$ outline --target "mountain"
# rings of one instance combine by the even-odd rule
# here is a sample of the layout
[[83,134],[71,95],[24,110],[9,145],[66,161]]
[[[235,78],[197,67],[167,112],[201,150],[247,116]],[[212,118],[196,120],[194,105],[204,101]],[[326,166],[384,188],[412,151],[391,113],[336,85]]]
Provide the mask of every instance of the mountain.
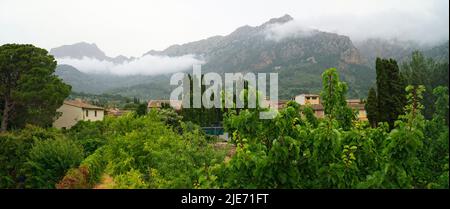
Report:
[[331,63],[339,65],[352,64],[362,64],[358,50],[353,45],[349,37],[336,34],[318,31],[313,31],[314,34],[302,37],[289,37],[278,41],[268,39],[267,34],[272,26],[284,24],[293,20],[291,16],[286,15],[279,18],[274,18],[259,26],[254,27],[248,26],[244,26],[239,28],[227,36],[216,36],[206,39],[181,45],[173,45],[163,51],[156,51],[152,50],[145,54],[155,55],[178,56],[189,54],[194,54],[202,56],[206,60],[205,69],[216,72],[239,72],[267,70],[277,66],[292,62],[302,63],[308,63],[314,60],[318,63]]
[[449,42],[447,39],[447,41],[441,44],[430,48],[426,50],[424,50],[424,54],[426,57],[430,57],[438,61],[443,62],[449,62]]
[[369,39],[355,43],[355,45],[359,50],[361,54],[363,61],[367,66],[374,67],[374,64],[377,57],[387,58],[391,58],[395,59],[399,63],[409,60],[413,51],[422,51],[426,57],[429,57],[442,62],[448,62],[449,50],[449,41],[433,46],[422,45],[416,42],[412,41],[404,41],[393,39],[390,40],[377,38],[379,39]]
[[[325,69],[332,67],[337,68],[342,80],[348,83],[349,89],[348,97],[359,98],[365,97],[369,88],[373,86],[375,79],[374,61],[377,56],[402,60],[407,59],[413,50],[421,49],[427,55],[438,57],[448,61],[448,42],[441,46],[425,48],[413,42],[406,42],[394,40],[372,39],[354,44],[347,36],[316,30],[303,30],[293,33],[286,33],[286,27],[294,19],[288,15],[277,18],[273,18],[258,26],[243,26],[238,28],[230,34],[222,36],[215,36],[201,40],[179,45],[173,45],[161,51],[151,50],[143,55],[176,57],[190,54],[200,58],[206,62],[202,67],[202,72],[216,72],[222,74],[228,72],[247,72],[262,73],[277,72],[279,77],[279,99],[288,99],[295,95],[302,93],[319,93],[322,85],[321,75]],[[129,97],[138,97],[144,99],[168,98],[173,87],[169,85],[170,74],[154,76],[119,76],[104,74],[88,74],[65,69],[59,66],[57,74],[74,87],[74,91],[84,91],[88,93],[104,93],[119,94]],[[68,57],[74,59],[80,59],[84,57],[100,60],[108,60],[115,63],[129,62],[135,59],[122,56],[114,58],[108,57],[94,44],[89,44],[81,43],[54,48],[49,52],[57,58]]]
[[243,26],[226,36],[215,36],[202,40],[179,45],[173,45],[162,51],[152,50],[143,55],[181,56],[187,54],[194,54],[202,57],[207,62],[202,67],[203,72],[279,72],[280,97],[286,99],[300,93],[306,92],[319,93],[321,86],[321,73],[326,69],[332,67],[338,68],[343,79],[351,84],[350,87],[351,95],[357,97],[364,95],[374,78],[374,71],[364,65],[358,50],[353,44],[349,37],[316,30],[310,31],[305,35],[289,36],[280,40],[273,40],[268,37],[270,30],[293,20],[291,16],[285,15],[278,18],[274,18],[256,27]]
[[101,50],[98,47],[95,43],[90,44],[85,42],[80,42],[70,45],[65,45],[51,49],[49,53],[53,55],[56,58],[63,58],[82,59],[85,57],[95,59],[102,61],[110,61],[116,64],[119,64],[133,60],[135,58],[129,58],[122,55],[115,57],[109,57]]

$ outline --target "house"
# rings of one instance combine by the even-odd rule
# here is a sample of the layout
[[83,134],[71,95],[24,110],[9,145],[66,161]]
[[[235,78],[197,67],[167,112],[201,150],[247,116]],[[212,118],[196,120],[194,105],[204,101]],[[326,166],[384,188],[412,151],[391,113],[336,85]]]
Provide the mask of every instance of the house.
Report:
[[313,110],[314,113],[317,118],[323,118],[325,117],[324,106],[321,104],[309,104]]
[[262,105],[265,107],[271,108],[275,108],[280,109],[286,107],[287,103],[290,100],[279,100],[276,102],[272,100],[270,100],[266,98],[265,100],[262,100]]
[[294,99],[298,104],[303,105],[309,104],[313,105],[320,104],[320,96],[316,94],[302,94],[295,96]]
[[357,112],[357,115],[358,119],[362,121],[366,121],[368,120],[365,108],[365,102],[359,99],[348,99],[350,100],[345,100],[347,101],[347,105],[354,110],[358,111]]
[[316,94],[301,94],[296,96],[292,99],[295,101],[299,104],[302,105],[309,105],[313,109],[314,113],[317,118],[322,118],[325,116],[324,109],[323,105],[320,102],[320,96]]
[[[320,101],[320,96],[316,94],[301,94],[294,97],[293,100],[295,100],[298,104],[303,105],[310,105],[312,108],[317,118],[321,118],[325,117],[324,108]],[[357,116],[359,120],[363,121],[367,121],[367,117],[365,109],[365,105],[363,101],[359,99],[348,99],[350,100],[346,100],[348,107],[352,108],[353,110],[357,110]]]
[[75,125],[79,121],[96,121],[103,120],[104,116],[104,110],[102,107],[98,107],[84,102],[81,100],[66,100],[61,107],[56,110],[62,114],[53,122],[53,127],[60,129],[68,129]]
[[106,113],[106,115],[112,116],[116,117],[121,116],[131,111],[125,110],[121,110],[117,108],[110,108],[105,111]]
[[159,110],[165,106],[171,107],[176,111],[180,111],[182,108],[182,101],[180,100],[150,100],[147,106],[148,110],[155,109]]

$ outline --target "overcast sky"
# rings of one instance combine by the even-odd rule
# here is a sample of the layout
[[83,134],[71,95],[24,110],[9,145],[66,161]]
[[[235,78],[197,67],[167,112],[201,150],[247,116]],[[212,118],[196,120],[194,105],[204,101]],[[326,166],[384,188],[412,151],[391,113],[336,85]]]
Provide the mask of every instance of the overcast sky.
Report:
[[293,0],[161,0],[157,1],[119,0],[41,0],[37,1],[25,0],[0,0],[0,44],[9,43],[30,43],[48,49],[62,45],[85,41],[89,43],[95,43],[109,56],[123,55],[128,56],[139,56],[152,49],[161,50],[173,44],[179,44],[202,39],[215,35],[227,35],[238,27],[245,25],[257,26],[271,18],[289,14],[295,19],[298,25],[349,35],[354,41],[372,37],[381,37],[417,40],[426,43],[448,40],[449,22],[449,0],[322,0],[307,1]]

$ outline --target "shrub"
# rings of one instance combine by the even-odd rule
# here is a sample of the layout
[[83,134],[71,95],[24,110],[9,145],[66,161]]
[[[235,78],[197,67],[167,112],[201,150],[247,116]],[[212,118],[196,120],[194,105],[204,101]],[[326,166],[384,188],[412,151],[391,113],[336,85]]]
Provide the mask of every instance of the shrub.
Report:
[[87,121],[80,121],[74,126],[69,130],[67,131],[66,135],[78,143],[82,146],[86,156],[90,155],[100,147],[106,144],[107,139],[104,134],[105,126],[103,121],[97,121],[93,122]]
[[26,163],[25,168],[27,172],[26,175],[27,176],[25,184],[26,188],[54,188],[56,183],[62,178],[67,170],[76,166],[80,163],[83,158],[83,151],[81,147],[75,143],[64,138],[58,138],[53,140],[37,141],[33,146],[29,153],[29,157]]
[[19,131],[14,131],[6,133],[0,133],[0,188],[23,188],[25,179],[25,164],[28,158],[28,154],[32,148],[34,143],[38,141],[42,141],[54,139],[62,136],[63,135],[54,129],[44,129],[36,126],[28,125],[25,128]]
[[94,152],[94,153],[83,160],[78,168],[74,168],[69,170],[61,181],[57,185],[57,189],[76,189],[85,188],[83,189],[91,188],[100,181],[102,175],[105,169],[107,162],[103,156],[104,148],[100,148]]

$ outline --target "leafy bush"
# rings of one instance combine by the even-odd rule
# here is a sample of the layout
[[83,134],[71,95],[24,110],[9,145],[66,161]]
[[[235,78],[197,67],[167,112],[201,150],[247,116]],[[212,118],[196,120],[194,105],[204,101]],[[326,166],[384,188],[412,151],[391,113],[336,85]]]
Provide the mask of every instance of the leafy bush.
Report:
[[[425,89],[421,86],[408,86],[406,89],[408,102],[403,113],[395,122],[395,127],[391,131],[388,123],[381,123],[375,128],[371,128],[367,122],[348,122],[349,117],[339,117],[348,113],[343,106],[344,95],[329,94],[324,106],[329,105],[329,114],[323,119],[315,120],[307,106],[303,111],[303,116],[297,106],[288,104],[286,108],[280,110],[276,118],[272,120],[259,120],[258,111],[248,110],[242,111],[238,114],[231,112],[224,117],[225,129],[232,134],[232,141],[237,147],[236,153],[230,161],[214,167],[209,174],[216,177],[204,184],[216,188],[449,188],[448,179],[449,174],[448,127],[446,123],[446,115],[448,111],[448,94],[444,88],[435,89],[437,109],[432,121],[425,120],[422,114],[422,94]],[[337,85],[328,89],[337,89],[338,82],[324,82],[324,85]],[[344,90],[335,94],[344,94]]]
[[[133,113],[116,118],[107,118],[103,123],[76,125],[81,129],[78,133],[87,133],[97,125],[102,132],[96,132],[98,138],[105,138],[105,144],[83,160],[78,168],[70,170],[58,185],[58,188],[91,188],[100,181],[104,173],[114,178],[114,188],[191,188],[200,181],[205,182],[201,177],[210,170],[208,168],[223,160],[225,155],[224,151],[216,150],[207,140],[202,130],[196,124],[181,122],[175,112],[169,111],[152,111],[148,114],[138,117]],[[71,133],[72,137],[83,134]]]
[[81,147],[75,143],[67,139],[61,138],[57,138],[57,139],[41,141],[37,141],[30,150],[28,159],[25,164],[26,174],[26,179],[25,186],[28,188],[55,188],[55,184],[60,181],[68,169],[72,168],[79,165],[83,158],[83,151]]
[[11,188],[22,187],[18,184],[24,180],[21,170],[26,159],[28,152],[32,145],[33,141],[28,138],[22,138],[10,133],[0,133],[0,188]]
[[52,140],[63,135],[54,129],[45,129],[34,126],[28,125],[24,129],[5,133],[0,133],[0,188],[23,188],[26,177],[25,164],[27,162],[29,153],[35,142],[47,140]]
[[62,189],[92,188],[97,182],[98,184],[104,171],[107,163],[103,155],[104,151],[104,148],[100,148],[92,154],[83,160],[78,168],[73,168],[68,171],[62,180],[58,183],[57,188]]
[[[208,144],[199,129],[188,130],[182,124],[183,130],[182,136],[173,131],[171,127],[163,123],[157,112],[151,112],[150,114],[139,118],[128,118],[139,124],[138,128],[132,130],[124,136],[119,136],[113,139],[105,148],[105,155],[109,163],[107,168],[116,181],[127,182],[123,179],[130,175],[138,182],[142,180],[145,184],[137,184],[143,186],[151,188],[191,188],[198,179],[197,169],[210,166],[215,159],[224,157],[224,154],[220,154],[212,151],[212,146]],[[135,184],[121,183],[117,186],[123,185],[127,188]]]
[[78,143],[82,146],[85,153],[85,156],[89,156],[91,154],[106,143],[107,139],[104,133],[105,131],[105,121],[97,121],[93,122],[87,121],[80,121],[74,126],[66,132],[67,136]]

